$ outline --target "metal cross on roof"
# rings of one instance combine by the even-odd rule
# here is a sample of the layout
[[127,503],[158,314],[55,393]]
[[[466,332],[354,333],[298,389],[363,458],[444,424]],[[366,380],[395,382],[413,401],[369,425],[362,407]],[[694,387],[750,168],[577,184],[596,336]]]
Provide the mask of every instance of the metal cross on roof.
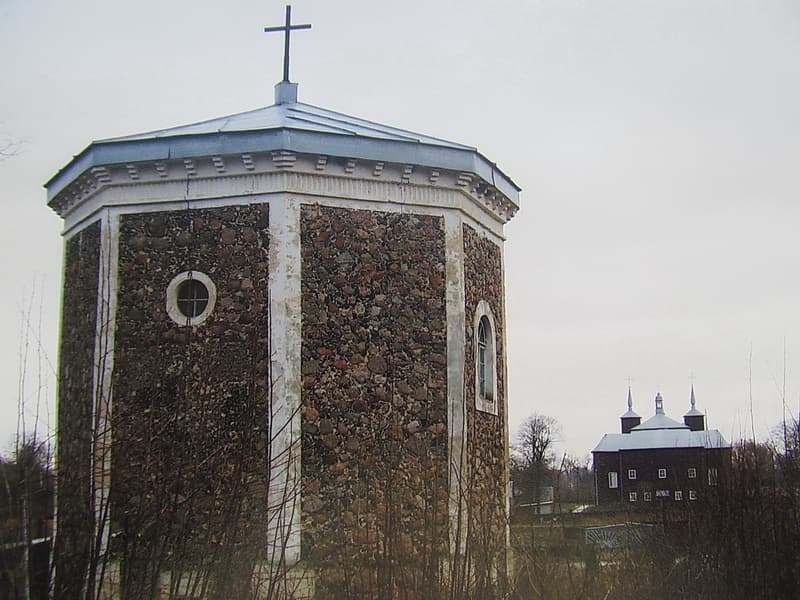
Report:
[[291,23],[291,6],[287,4],[286,9],[285,23],[283,26],[265,27],[264,32],[272,32],[283,31],[285,35],[284,46],[283,80],[285,82],[289,82],[289,61],[290,39],[290,32],[294,30],[311,29],[311,24],[293,25]]

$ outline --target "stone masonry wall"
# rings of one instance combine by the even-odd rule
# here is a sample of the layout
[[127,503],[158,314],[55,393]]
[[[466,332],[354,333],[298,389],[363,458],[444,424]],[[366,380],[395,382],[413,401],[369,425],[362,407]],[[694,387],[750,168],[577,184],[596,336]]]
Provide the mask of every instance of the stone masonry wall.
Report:
[[82,596],[83,574],[89,559],[89,545],[93,522],[90,494],[93,388],[95,330],[97,319],[97,308],[101,227],[98,221],[67,240],[65,251],[65,267],[59,360],[58,412],[59,433],[58,440],[58,525],[56,547],[56,574],[54,594],[56,598],[77,598]]
[[[219,597],[244,597],[255,562],[263,559],[267,495],[269,439],[268,204],[121,216],[120,228],[118,300],[115,365],[113,381],[112,528],[116,537],[112,550],[120,560],[124,597],[153,598],[159,569],[193,577],[183,588]],[[167,286],[174,276],[188,270],[202,271],[215,283],[218,295],[215,308],[208,320],[196,327],[178,326],[165,311]]]
[[343,209],[306,205],[302,211],[302,366],[303,380],[302,447],[303,501],[302,505],[303,557],[318,574],[317,595],[321,598],[391,598],[402,588],[405,597],[429,597],[441,557],[447,553],[447,479],[445,259],[443,221],[440,217]]
[[[506,518],[506,473],[505,424],[506,418],[504,324],[504,285],[501,248],[478,233],[467,225],[463,225],[466,317],[465,321],[466,357],[465,382],[467,417],[468,505],[469,519],[467,549],[471,557],[478,591],[490,585],[489,579],[498,574],[502,580],[505,570]],[[498,415],[475,410],[475,360],[474,319],[477,306],[482,299],[490,305],[495,321],[496,370]]]

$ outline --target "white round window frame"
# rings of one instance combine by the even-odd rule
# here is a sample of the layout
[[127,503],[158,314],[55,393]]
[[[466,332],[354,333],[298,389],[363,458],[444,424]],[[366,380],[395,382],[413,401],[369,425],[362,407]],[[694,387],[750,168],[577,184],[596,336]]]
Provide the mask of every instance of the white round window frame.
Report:
[[[495,320],[490,306],[487,301],[481,300],[475,309],[473,328],[474,352],[473,363],[475,367],[475,409],[498,416],[499,405],[497,393],[497,359],[496,338],[497,332]],[[483,316],[488,319],[490,330],[490,339],[487,345],[487,358],[486,362],[489,367],[489,375],[491,379],[489,383],[490,396],[485,397],[480,394],[479,356],[478,341],[478,328]]]
[[[216,287],[212,280],[205,273],[195,270],[181,272],[173,278],[168,285],[166,296],[166,311],[171,320],[180,326],[186,327],[197,326],[206,321],[213,311],[217,297],[217,292]],[[187,317],[180,309],[178,303],[178,289],[181,284],[189,280],[195,280],[200,282],[207,288],[209,295],[208,302],[205,308],[200,314],[195,317]]]

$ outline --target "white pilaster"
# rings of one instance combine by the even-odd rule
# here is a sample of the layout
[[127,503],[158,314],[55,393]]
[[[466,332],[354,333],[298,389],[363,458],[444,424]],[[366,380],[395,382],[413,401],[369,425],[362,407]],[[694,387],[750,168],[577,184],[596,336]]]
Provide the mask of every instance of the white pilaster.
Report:
[[300,201],[291,195],[282,194],[271,197],[269,213],[269,271],[270,315],[269,319],[271,372],[270,380],[271,412],[270,432],[271,440],[269,506],[267,533],[268,561],[273,565],[293,566],[300,558],[301,480],[300,414],[301,398],[301,275]]
[[[101,236],[98,275],[98,287],[94,357],[93,388],[92,459],[91,493],[94,505],[94,520],[93,551],[100,562],[105,560],[110,532],[110,504],[112,430],[111,426],[112,404],[112,377],[114,361],[114,336],[115,338],[118,283],[119,218],[115,211],[106,209],[100,219]],[[95,583],[98,598],[103,582],[99,577]]]
[[454,557],[465,551],[467,519],[466,506],[466,454],[467,446],[465,394],[465,289],[463,232],[461,214],[456,211],[447,211],[444,215],[446,267],[447,360],[448,410],[447,415],[448,425],[450,554]]

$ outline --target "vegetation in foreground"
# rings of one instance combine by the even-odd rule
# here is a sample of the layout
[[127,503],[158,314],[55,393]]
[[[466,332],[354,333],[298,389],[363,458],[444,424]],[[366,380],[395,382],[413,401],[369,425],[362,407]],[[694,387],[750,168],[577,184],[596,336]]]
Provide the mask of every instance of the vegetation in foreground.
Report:
[[[697,503],[685,503],[682,511],[670,506],[650,513],[598,512],[517,517],[511,527],[515,562],[510,597],[556,600],[577,599],[620,600],[648,598],[661,599],[796,599],[800,593],[800,448],[798,423],[794,423],[779,444],[740,442],[734,448],[731,480],[717,494]],[[610,547],[585,542],[584,527],[606,523],[635,523],[635,535],[624,537]]]

